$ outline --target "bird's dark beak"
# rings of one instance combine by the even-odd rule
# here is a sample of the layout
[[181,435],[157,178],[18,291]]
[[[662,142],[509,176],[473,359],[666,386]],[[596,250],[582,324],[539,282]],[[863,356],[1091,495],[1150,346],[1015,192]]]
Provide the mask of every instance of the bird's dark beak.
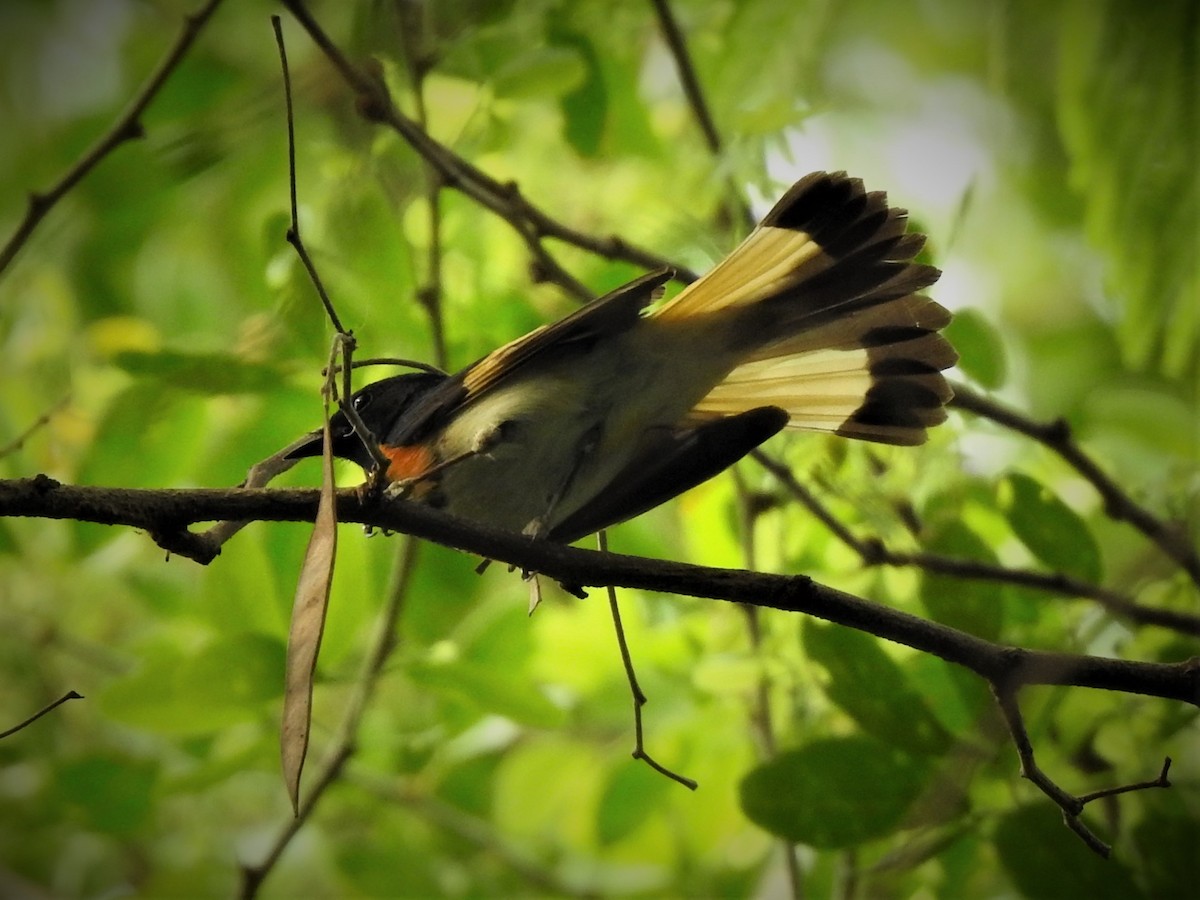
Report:
[[[284,455],[284,459],[300,459],[321,456],[323,451],[323,429],[317,429],[295,443]],[[334,438],[334,448],[336,454],[336,438]]]
[[[331,423],[332,456],[353,462],[369,471],[375,464],[373,458],[349,423],[335,418]],[[283,455],[283,459],[296,460],[306,458],[321,457],[323,450],[323,430],[317,429],[299,439]]]

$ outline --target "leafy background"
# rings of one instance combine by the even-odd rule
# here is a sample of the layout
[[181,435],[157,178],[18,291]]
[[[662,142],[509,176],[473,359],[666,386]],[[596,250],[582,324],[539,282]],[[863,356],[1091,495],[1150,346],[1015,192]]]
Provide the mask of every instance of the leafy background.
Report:
[[[342,774],[260,888],[265,896],[782,895],[788,887],[776,833],[794,842],[810,896],[1186,896],[1199,878],[1200,738],[1194,713],[1166,702],[1060,688],[1029,691],[1023,702],[1040,762],[1072,791],[1151,777],[1171,754],[1176,788],[1124,796],[1086,815],[1117,846],[1112,861],[1093,858],[1025,781],[984,687],[940,661],[812,620],[764,615],[757,645],[741,609],[687,598],[624,595],[623,609],[644,686],[650,752],[702,784],[694,795],[631,760],[630,700],[601,595],[582,602],[556,593],[528,620],[525,588],[497,565],[480,578],[460,554],[344,527],[316,699],[314,760],[333,745],[382,607],[399,603],[395,642]],[[1143,504],[1195,527],[1197,508],[1198,209],[1197,14],[1195,3],[803,0],[674,0],[724,146],[715,157],[703,143],[648,1],[458,0],[442,3],[315,3],[317,18],[358,59],[372,54],[412,115],[415,52],[430,133],[567,224],[598,235],[614,233],[703,271],[745,232],[728,205],[732,185],[761,212],[792,179],[814,168],[847,168],[912,210],[944,275],[934,295],[954,311],[961,377],[1042,418],[1066,417],[1086,447]],[[64,198],[0,282],[0,445],[50,412],[45,425],[0,458],[0,473],[129,486],[223,486],[319,420],[318,375],[330,331],[284,235],[288,195],[282,91],[266,3],[225,4],[144,118],[146,139],[123,146]],[[14,723],[70,688],[87,696],[0,744],[0,893],[41,890],[56,896],[227,895],[238,890],[241,864],[257,865],[291,818],[279,776],[277,727],[286,623],[307,529],[271,523],[248,527],[209,568],[164,558],[144,535],[71,522],[2,520],[0,533],[0,723]],[[1105,514],[1093,491],[1044,448],[989,423],[956,414],[925,448],[895,451],[802,436],[772,446],[854,533],[914,548],[905,520],[916,516],[924,549],[1090,579],[1163,609],[1195,610],[1195,592],[1162,554]],[[430,280],[427,171],[406,144],[357,117],[345,85],[285,16],[296,87],[301,225],[335,301],[367,354],[436,358],[429,316],[414,298]],[[613,533],[615,550],[797,573],[1011,644],[1172,662],[1197,653],[1194,639],[1110,618],[1093,602],[903,568],[869,568],[806,512],[784,504],[742,529],[734,480],[725,476]],[[52,183],[113,120],[171,41],[191,4],[158,0],[7,2],[0,11],[0,234],[15,228],[29,191]],[[504,223],[449,190],[439,203],[444,354],[454,367],[573,306],[557,287],[532,282],[526,248]],[[635,268],[552,244],[561,262],[598,294],[638,273]],[[759,468],[739,468],[745,490],[776,490]],[[315,484],[316,467],[289,472],[286,484]],[[774,753],[757,724],[766,698]]]

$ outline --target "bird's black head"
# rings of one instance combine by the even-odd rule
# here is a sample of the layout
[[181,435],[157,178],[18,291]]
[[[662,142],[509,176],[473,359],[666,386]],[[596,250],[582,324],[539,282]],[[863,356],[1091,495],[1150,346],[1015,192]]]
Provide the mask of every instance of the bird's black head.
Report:
[[[413,409],[415,403],[431,390],[444,382],[448,376],[421,372],[390,377],[368,384],[350,397],[350,404],[377,442],[384,443],[396,442],[404,424],[405,413]],[[367,471],[374,465],[372,456],[354,430],[344,411],[340,409],[329,419],[334,456],[357,463]],[[322,449],[322,431],[318,429],[310,434],[307,441],[286,454],[290,458],[302,458],[321,455]]]

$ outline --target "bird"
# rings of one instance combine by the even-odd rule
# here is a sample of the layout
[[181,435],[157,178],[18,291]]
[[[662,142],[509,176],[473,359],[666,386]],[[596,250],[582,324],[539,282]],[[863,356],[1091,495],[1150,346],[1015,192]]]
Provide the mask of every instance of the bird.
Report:
[[[925,442],[928,429],[944,421],[952,391],[943,373],[958,357],[942,331],[952,318],[945,308],[922,293],[941,273],[916,259],[926,237],[908,230],[908,213],[844,172],[813,172],[794,183],[736,249],[671,299],[660,303],[673,270],[655,270],[497,349],[454,374],[420,370],[368,383],[348,399],[369,434],[358,434],[343,409],[330,416],[331,453],[373,472],[377,458],[364,441],[374,441],[386,462],[387,493],[427,504],[476,523],[552,541],[571,542],[640,514],[713,477],[783,430],[809,431],[886,444],[915,445]],[[323,430],[314,431],[288,455],[294,459],[322,455]]]

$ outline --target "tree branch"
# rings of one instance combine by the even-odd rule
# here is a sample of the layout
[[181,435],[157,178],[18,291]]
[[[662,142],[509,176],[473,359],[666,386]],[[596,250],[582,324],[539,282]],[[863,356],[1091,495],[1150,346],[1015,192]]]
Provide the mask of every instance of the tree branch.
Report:
[[446,185],[468,196],[509,224],[525,242],[533,256],[537,277],[557,283],[580,300],[592,299],[593,293],[562,268],[541,244],[544,238],[553,238],[607,259],[624,261],[647,269],[674,268],[681,280],[695,280],[695,273],[649,251],[632,245],[616,235],[599,238],[564,224],[524,198],[516,184],[499,182],[431,137],[418,123],[406,116],[395,106],[381,77],[352,64],[323,30],[300,0],[284,0],[283,5],[287,8],[356,93],[358,109],[369,120],[391,127],[438,172]]
[[27,428],[6,444],[0,447],[0,459],[12,454],[22,449],[27,441],[41,429],[49,425],[55,415],[65,407],[71,399],[68,393],[37,417]]
[[1196,586],[1200,588],[1200,553],[1192,546],[1183,530],[1164,521],[1140,505],[1111,478],[1099,466],[1074,440],[1069,423],[1061,418],[1048,422],[1038,422],[992,399],[979,394],[962,384],[954,384],[952,406],[989,419],[1045,445],[1057,454],[1095,488],[1103,500],[1105,512],[1112,519],[1129,523],[1184,569]]
[[1083,823],[1080,817],[1087,803],[1100,798],[1117,794],[1171,786],[1168,777],[1171,760],[1167,757],[1157,779],[1102,790],[1081,796],[1072,795],[1061,788],[1037,765],[1033,747],[1027,732],[1017,698],[1017,688],[1009,684],[993,682],[992,689],[1018,753],[1022,776],[1034,784],[1062,810],[1065,824],[1094,852],[1107,859],[1111,852],[1111,846],[1103,841]]
[[143,137],[144,131],[140,121],[141,116],[182,60],[199,34],[222,0],[209,0],[200,10],[185,17],[183,26],[176,41],[111,128],[98,139],[63,175],[58,182],[45,191],[30,193],[25,215],[10,238],[0,250],[0,275],[4,272],[50,210],[114,149],[123,143]]
[[760,450],[751,452],[751,457],[775,477],[789,494],[812,514],[841,541],[858,555],[865,566],[913,567],[960,578],[1011,584],[1040,590],[1067,598],[1085,598],[1094,600],[1112,614],[1142,625],[1153,625],[1172,629],[1181,633],[1200,636],[1200,615],[1143,606],[1125,594],[1060,573],[1048,573],[1011,568],[978,560],[962,559],[926,552],[901,552],[890,549],[878,538],[860,538],[834,516],[816,496],[795,478],[790,469]]
[[[338,520],[405,533],[545,575],[570,586],[589,587],[609,585],[728,601],[816,616],[834,623],[862,630],[969,668],[992,683],[1073,685],[1172,699],[1200,707],[1200,659],[1171,664],[1130,661],[1008,647],[813,582],[811,578],[708,567],[585,550],[482,527],[415,503],[374,499],[352,488],[338,491]],[[262,489],[140,489],[70,486],[41,475],[29,479],[0,480],[0,516],[69,519],[144,529],[177,554],[188,547],[186,528],[193,523],[220,520],[314,521],[319,491]],[[208,563],[216,554],[205,555],[202,541],[196,559]]]
[[681,85],[688,103],[704,137],[707,148],[715,156],[720,156],[722,149],[722,141],[688,51],[684,37],[667,0],[651,0],[662,31],[676,65]]
[[[652,0],[657,18],[677,70],[681,86],[690,109],[704,137],[706,147],[714,157],[719,158],[723,155],[723,143],[688,49],[686,41],[672,10],[668,0]],[[732,175],[725,178],[728,191],[728,202],[723,211],[727,218],[725,225],[738,219],[750,230],[757,224],[752,211]]]
[[[442,176],[427,161],[426,168],[426,198],[429,234],[424,282],[417,290],[416,299],[429,317],[434,360],[442,370],[448,367],[443,301],[443,221],[441,196],[444,183]],[[426,78],[432,67],[432,53],[426,49],[427,18],[428,12],[425,2],[398,3],[396,11],[401,21],[399,42],[409,76],[411,97],[419,126],[428,133],[429,114],[426,99]]]

